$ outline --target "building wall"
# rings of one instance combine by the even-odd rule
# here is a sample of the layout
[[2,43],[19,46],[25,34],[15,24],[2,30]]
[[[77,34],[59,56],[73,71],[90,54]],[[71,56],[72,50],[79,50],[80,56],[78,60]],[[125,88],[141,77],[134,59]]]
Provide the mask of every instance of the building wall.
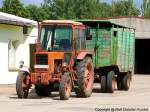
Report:
[[[0,24],[0,58],[0,84],[9,84],[14,83],[16,82],[16,78],[18,73],[17,74],[16,68],[18,67],[20,59],[21,61],[22,59],[25,63],[25,66],[29,67],[30,65],[30,53],[29,44],[34,44],[37,36],[37,29],[36,27],[32,28],[28,28],[28,32],[27,34],[23,34],[23,27],[19,26],[8,25],[4,24]],[[9,65],[9,59],[10,55],[9,50],[10,49],[9,44],[10,40],[12,41],[15,49],[15,59],[12,61],[15,61],[15,65],[11,67]],[[12,57],[11,59],[13,59]]]
[[136,30],[135,31],[135,35],[136,39],[146,39],[150,38],[150,20],[149,19],[135,18],[131,18],[133,17],[129,18],[125,18],[111,19],[109,20],[117,24],[123,25],[129,27],[135,28]]

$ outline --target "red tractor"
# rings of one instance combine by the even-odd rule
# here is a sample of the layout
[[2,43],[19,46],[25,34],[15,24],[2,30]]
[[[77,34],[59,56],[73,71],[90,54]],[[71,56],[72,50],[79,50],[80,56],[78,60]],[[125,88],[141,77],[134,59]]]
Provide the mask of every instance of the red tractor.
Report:
[[74,90],[77,96],[80,97],[87,97],[91,96],[93,86],[94,74],[94,70],[92,60],[93,53],[93,49],[89,50],[86,49],[86,40],[90,40],[92,37],[89,33],[89,28],[79,22],[77,22],[66,20],[46,20],[40,23],[39,24],[39,34],[36,46],[35,58],[34,63],[34,68],[33,72],[29,73],[28,71],[24,70],[20,70],[17,80],[16,84],[16,88],[17,94],[19,98],[26,98],[28,97],[28,93],[31,86],[33,83],[35,86],[35,92],[36,92],[38,96],[48,96],[50,95],[52,91],[59,91],[60,98],[61,100],[65,100],[69,99],[72,90]]

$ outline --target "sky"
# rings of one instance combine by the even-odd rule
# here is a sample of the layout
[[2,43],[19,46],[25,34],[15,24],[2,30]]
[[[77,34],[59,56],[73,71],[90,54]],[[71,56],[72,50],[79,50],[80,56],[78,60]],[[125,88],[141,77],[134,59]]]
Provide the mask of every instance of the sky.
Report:
[[[45,0],[20,0],[22,3],[26,5],[31,4],[40,5],[42,2],[43,1]],[[0,6],[2,6],[3,0],[0,0]]]
[[44,0],[20,0],[21,2],[27,5],[30,4],[40,5]]
[[[141,6],[143,0],[133,0],[136,6],[137,5],[138,7],[142,7]],[[99,0],[104,2],[105,1],[109,3],[113,2],[112,1],[112,0]],[[115,1],[120,1],[118,0],[113,0]]]
[[[39,5],[45,0],[20,0],[23,4],[27,5],[30,4]],[[135,4],[140,8],[141,5],[143,0],[134,0]],[[111,0],[99,0],[101,1],[111,3],[113,1]],[[2,4],[3,0],[0,0],[0,6],[2,6]],[[118,0],[113,0],[116,1]]]

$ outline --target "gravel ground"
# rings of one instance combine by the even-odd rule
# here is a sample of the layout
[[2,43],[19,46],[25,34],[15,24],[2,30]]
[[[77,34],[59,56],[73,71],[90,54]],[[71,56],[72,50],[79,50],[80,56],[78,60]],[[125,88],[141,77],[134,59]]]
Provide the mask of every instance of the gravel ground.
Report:
[[59,98],[59,93],[57,92],[53,92],[51,96],[52,97],[39,97],[35,94],[34,89],[30,90],[29,98],[27,99],[18,99],[15,90],[15,84],[9,85],[0,85],[0,112],[97,112],[95,111],[102,112],[150,112],[150,75],[134,75],[133,78],[131,87],[129,91],[120,91],[116,90],[113,94],[107,93],[101,93],[100,90],[100,84],[96,83],[95,85],[94,83],[94,89],[91,97],[89,98],[76,98],[75,94],[72,92],[70,99],[66,101],[60,101]]

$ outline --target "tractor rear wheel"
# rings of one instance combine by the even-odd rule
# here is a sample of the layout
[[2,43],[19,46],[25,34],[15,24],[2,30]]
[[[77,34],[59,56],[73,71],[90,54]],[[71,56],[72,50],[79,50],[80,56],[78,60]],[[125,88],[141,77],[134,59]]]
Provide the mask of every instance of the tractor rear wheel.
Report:
[[102,75],[101,78],[101,92],[103,93],[107,92],[107,88],[106,90],[107,86],[106,87],[107,84],[107,80],[106,82],[107,77],[104,75]]
[[93,86],[94,76],[94,72],[93,65],[91,57],[86,57],[81,61],[77,62],[77,68],[76,66],[77,72],[76,71],[77,75],[77,79],[78,87],[75,91],[78,97],[90,97],[92,93]]
[[38,96],[46,96],[44,97],[51,95],[51,92],[48,85],[35,85],[35,91]]
[[72,82],[70,76],[68,72],[67,72],[63,73],[63,75],[61,77],[61,79],[59,89],[60,100],[68,100],[70,96],[72,88]]
[[115,75],[114,71],[110,71],[109,73],[108,71],[107,80],[107,92],[109,93],[113,93],[115,88]]
[[25,72],[20,71],[17,77],[16,84],[16,91],[19,99],[20,98],[27,98],[28,96],[29,89],[29,85],[26,84],[27,76]]

